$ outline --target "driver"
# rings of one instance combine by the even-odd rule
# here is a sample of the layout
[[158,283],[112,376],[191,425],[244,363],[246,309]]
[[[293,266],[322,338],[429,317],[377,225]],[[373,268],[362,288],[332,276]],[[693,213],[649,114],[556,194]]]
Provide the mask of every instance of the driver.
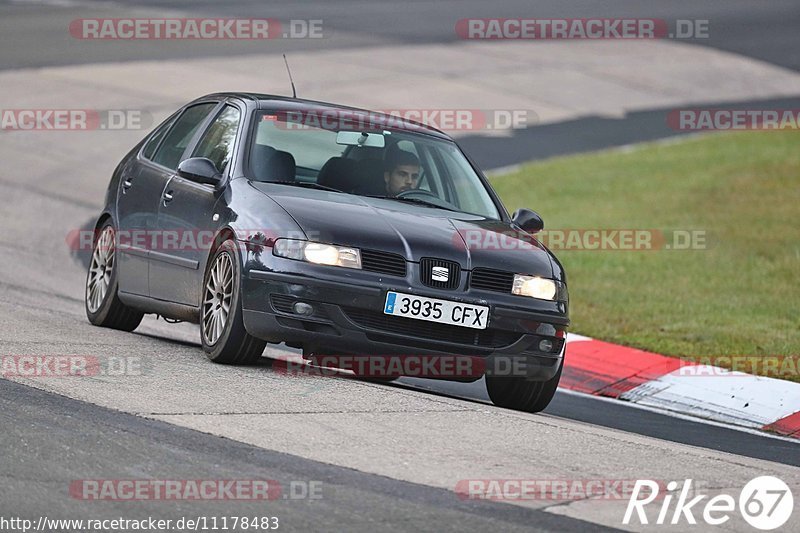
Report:
[[410,152],[402,150],[397,150],[389,152],[385,161],[384,168],[384,179],[386,186],[386,191],[388,196],[396,196],[406,191],[412,190],[417,188],[421,172],[421,168],[419,160],[417,156]]

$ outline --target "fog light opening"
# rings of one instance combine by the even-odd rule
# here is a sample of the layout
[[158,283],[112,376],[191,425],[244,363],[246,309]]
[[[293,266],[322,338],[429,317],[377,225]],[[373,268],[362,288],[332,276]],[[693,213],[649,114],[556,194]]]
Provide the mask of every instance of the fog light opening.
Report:
[[314,309],[311,305],[304,302],[296,302],[292,308],[295,313],[300,315],[309,316],[314,313]]
[[539,343],[538,347],[540,351],[549,353],[553,351],[553,342],[549,339],[542,339]]

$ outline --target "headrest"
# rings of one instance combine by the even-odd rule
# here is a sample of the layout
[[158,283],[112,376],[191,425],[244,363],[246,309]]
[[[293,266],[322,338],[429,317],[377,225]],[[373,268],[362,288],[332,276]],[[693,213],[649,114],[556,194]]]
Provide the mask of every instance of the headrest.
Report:
[[271,174],[270,179],[274,181],[294,181],[296,177],[296,165],[295,158],[289,152],[283,151],[276,151],[270,160],[269,165]]
[[350,192],[358,185],[357,166],[356,162],[352,160],[340,157],[331,157],[323,166],[318,173],[317,184],[329,187],[346,192]]
[[283,151],[279,151],[270,146],[264,145],[254,145],[251,157],[251,166],[252,178],[256,181],[294,181],[296,176],[296,165],[294,157],[288,152]]

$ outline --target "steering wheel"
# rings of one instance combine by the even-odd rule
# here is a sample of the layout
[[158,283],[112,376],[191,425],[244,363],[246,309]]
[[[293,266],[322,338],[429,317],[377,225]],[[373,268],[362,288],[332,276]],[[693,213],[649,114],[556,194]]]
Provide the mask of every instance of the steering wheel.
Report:
[[437,195],[425,189],[410,189],[397,194],[396,197],[401,198],[406,198],[423,197],[419,199],[434,198],[439,201],[443,201]]
[[456,207],[444,200],[434,193],[425,189],[411,189],[402,192],[396,195],[396,198],[403,198],[424,200],[430,203],[445,208],[452,209]]

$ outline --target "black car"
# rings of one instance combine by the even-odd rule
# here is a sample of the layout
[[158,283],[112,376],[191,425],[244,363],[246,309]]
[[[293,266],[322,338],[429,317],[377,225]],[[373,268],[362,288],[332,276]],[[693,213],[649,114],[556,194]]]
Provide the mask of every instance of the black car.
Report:
[[[556,257],[532,236],[544,226],[536,212],[522,209],[510,216],[482,173],[447,135],[435,129],[391,116],[320,102],[258,94],[212,94],[193,101],[168,118],[124,157],[111,178],[103,211],[96,224],[86,290],[86,312],[92,324],[129,331],[136,329],[145,313],[200,324],[202,347],[213,362],[242,364],[259,360],[267,342],[301,348],[308,358],[332,354],[383,356],[467,357],[484,361],[487,389],[494,404],[529,411],[544,410],[555,393],[562,369],[569,310],[565,274]],[[474,380],[481,376],[472,374],[451,379]]]

